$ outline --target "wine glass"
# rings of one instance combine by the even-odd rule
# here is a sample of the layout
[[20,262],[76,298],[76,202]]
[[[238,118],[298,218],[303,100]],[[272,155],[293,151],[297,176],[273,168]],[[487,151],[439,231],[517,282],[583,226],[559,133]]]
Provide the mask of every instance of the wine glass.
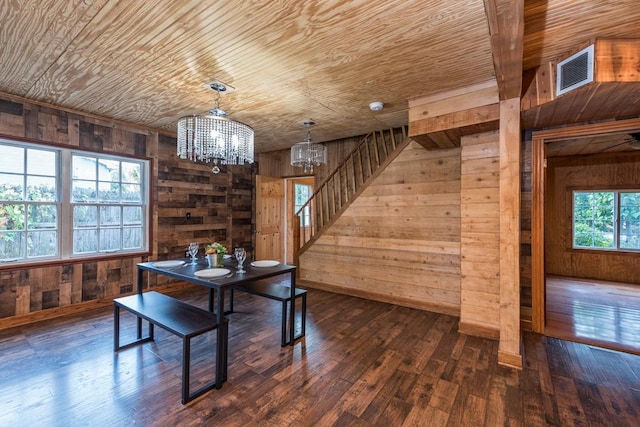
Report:
[[243,264],[246,259],[246,252],[244,248],[238,247],[236,247],[234,253],[235,257],[238,263],[238,268],[237,273],[243,273],[247,272],[243,269]]
[[190,243],[188,248],[188,252],[190,255],[192,259],[191,261],[191,265],[196,265],[197,263],[197,256],[199,249],[199,244],[197,243]]

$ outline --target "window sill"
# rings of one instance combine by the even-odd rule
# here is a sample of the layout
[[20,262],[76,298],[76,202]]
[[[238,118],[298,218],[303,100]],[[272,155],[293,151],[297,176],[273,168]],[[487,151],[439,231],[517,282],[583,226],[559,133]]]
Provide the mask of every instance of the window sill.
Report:
[[142,258],[151,256],[152,252],[147,251],[143,252],[134,252],[87,257],[79,257],[60,259],[41,261],[16,262],[0,263],[0,272],[4,271],[29,269],[36,268],[49,267],[61,265],[67,265],[82,264],[96,262],[102,262],[120,259],[136,258],[138,257]]

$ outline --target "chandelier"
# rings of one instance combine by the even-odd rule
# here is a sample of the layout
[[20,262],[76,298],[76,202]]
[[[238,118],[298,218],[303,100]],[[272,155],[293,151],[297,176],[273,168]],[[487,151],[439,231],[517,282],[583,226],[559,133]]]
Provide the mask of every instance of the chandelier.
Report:
[[316,124],[312,120],[304,121],[304,124],[307,128],[307,134],[305,140],[291,147],[291,165],[295,167],[303,167],[304,173],[313,173],[313,167],[326,163],[326,148],[323,144],[312,143],[311,134],[311,127]]
[[179,119],[177,125],[177,155],[182,159],[188,159],[195,162],[213,163],[212,173],[220,173],[219,165],[232,165],[248,163],[254,163],[254,132],[252,128],[245,124],[231,120],[225,117],[226,113],[218,108],[219,104],[220,92],[226,91],[226,86],[217,82],[210,85],[211,89],[215,90],[217,94],[214,107],[208,115],[198,115],[186,116]]

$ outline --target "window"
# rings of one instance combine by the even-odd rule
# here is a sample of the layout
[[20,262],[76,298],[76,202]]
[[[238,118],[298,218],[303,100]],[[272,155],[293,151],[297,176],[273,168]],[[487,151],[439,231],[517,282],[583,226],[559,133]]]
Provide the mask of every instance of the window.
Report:
[[148,186],[148,162],[138,159],[85,152],[77,150],[45,147],[37,145],[0,140],[0,262],[17,262],[105,255],[116,253],[142,252],[147,250]]
[[[308,200],[312,193],[312,188],[310,185],[295,183],[294,186],[295,197],[294,204],[294,212],[297,213]],[[300,217],[300,222],[301,226],[310,226],[310,210],[308,204]]]
[[618,250],[640,250],[640,192],[634,191],[574,191],[573,196],[573,248],[582,248]]

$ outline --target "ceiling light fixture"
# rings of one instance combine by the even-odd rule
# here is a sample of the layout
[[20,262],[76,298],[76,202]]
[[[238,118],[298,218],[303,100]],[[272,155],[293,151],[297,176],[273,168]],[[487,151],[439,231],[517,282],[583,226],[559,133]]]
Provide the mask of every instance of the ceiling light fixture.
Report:
[[178,157],[196,162],[213,163],[212,173],[220,173],[219,164],[226,165],[232,165],[248,163],[254,163],[254,132],[252,128],[245,124],[225,118],[226,112],[219,109],[220,93],[226,91],[226,86],[218,81],[210,84],[211,89],[216,90],[216,97],[214,106],[209,115],[193,115],[180,118],[177,123],[177,153]]
[[311,127],[315,125],[314,120],[308,120],[302,123],[307,127],[307,134],[305,140],[296,144],[291,147],[291,165],[295,167],[303,167],[304,173],[313,174],[313,166],[319,166],[324,163],[326,163],[326,148],[323,144],[312,143],[311,134]]
[[376,112],[381,111],[384,107],[384,106],[383,102],[377,101],[373,102],[372,101],[369,105],[370,110]]

